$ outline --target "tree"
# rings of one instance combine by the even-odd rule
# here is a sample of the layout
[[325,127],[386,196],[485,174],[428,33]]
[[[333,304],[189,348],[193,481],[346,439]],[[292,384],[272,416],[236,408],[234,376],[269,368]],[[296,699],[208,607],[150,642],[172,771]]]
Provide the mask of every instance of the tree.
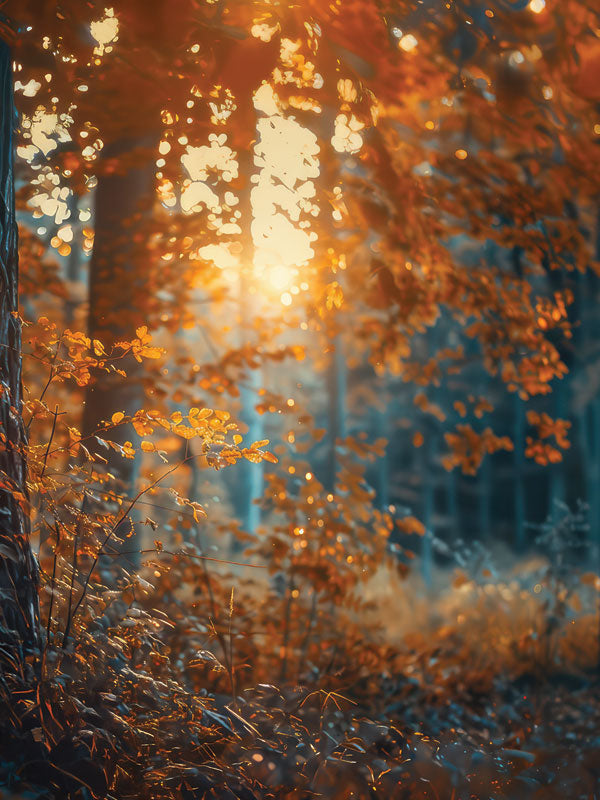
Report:
[[15,122],[13,99],[11,53],[6,43],[0,40],[0,104],[1,118],[0,141],[0,312],[0,605],[2,616],[0,623],[0,641],[3,645],[0,670],[23,668],[23,654],[34,652],[39,642],[38,571],[36,561],[30,546],[29,501],[26,458],[27,435],[22,421],[21,352],[21,323],[18,307],[18,249],[15,213],[13,164],[13,129]]
[[[152,273],[155,267],[149,255],[144,222],[152,206],[154,191],[154,173],[150,159],[124,172],[119,162],[132,153],[136,143],[127,139],[107,144],[100,164],[111,163],[114,172],[100,175],[95,194],[95,211],[94,246],[89,268],[88,289],[88,334],[91,339],[101,341],[106,348],[111,349],[147,321],[147,304],[144,299],[153,292]],[[138,465],[137,459],[123,459],[115,449],[108,452],[93,438],[103,422],[120,411],[130,416],[145,405],[144,367],[131,356],[121,365],[129,378],[125,382],[117,375],[109,375],[99,370],[86,389],[81,429],[92,451],[106,459],[106,468],[117,477],[125,494],[133,493]],[[124,427],[118,427],[110,438],[122,447],[132,436]],[[116,298],[115,286],[121,287]]]

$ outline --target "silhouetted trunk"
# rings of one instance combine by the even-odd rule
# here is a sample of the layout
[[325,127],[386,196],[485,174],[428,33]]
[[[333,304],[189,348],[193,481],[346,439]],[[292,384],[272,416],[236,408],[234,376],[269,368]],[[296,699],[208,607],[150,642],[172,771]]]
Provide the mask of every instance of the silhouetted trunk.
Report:
[[[590,477],[588,499],[590,506],[590,530],[592,541],[595,545],[600,559],[600,394],[597,393],[591,404],[591,426],[593,438],[590,447],[592,461],[589,467]],[[588,271],[590,290],[590,296],[593,302],[597,301],[600,282],[598,276],[592,269]],[[600,203],[596,212],[596,232],[595,255],[596,259],[600,259]],[[597,310],[594,310],[592,318],[595,323],[591,330],[591,335],[596,339],[600,332]],[[600,664],[600,651],[599,653],[599,666]]]
[[376,410],[376,430],[378,438],[384,438],[388,440],[385,450],[384,455],[377,460],[376,467],[376,497],[378,507],[382,510],[386,510],[389,505],[389,441],[391,437],[390,426],[390,422],[388,410],[388,400],[385,381],[381,381],[380,387],[383,395],[383,410]]
[[433,518],[435,511],[434,480],[433,464],[435,451],[437,447],[437,436],[431,432],[425,436],[425,442],[419,451],[421,491],[422,497],[422,521],[425,528],[425,533],[421,540],[421,563],[423,579],[427,588],[431,588],[433,565]]
[[334,340],[334,348],[331,354],[331,358],[327,381],[329,432],[329,454],[325,487],[332,492],[336,484],[336,475],[338,470],[337,441],[346,437],[346,406],[347,384],[347,369],[341,334],[337,334]]
[[522,551],[525,547],[525,519],[526,511],[525,507],[524,464],[525,430],[525,403],[516,393],[514,399],[514,479],[515,483],[514,496],[515,510],[514,514],[515,532],[515,544],[517,551]]
[[[66,267],[66,277],[68,282],[72,286],[81,280],[82,255],[82,240],[83,236],[78,218],[79,214],[78,201],[77,195],[73,194],[70,199],[69,205],[71,226],[73,230],[73,239],[71,243],[71,251],[68,257]],[[74,293],[71,291],[70,295],[65,302],[65,320],[67,327],[72,327],[74,322],[75,314],[78,304],[78,296],[79,292]]]
[[478,494],[478,512],[479,520],[477,537],[483,541],[489,540],[491,533],[491,502],[492,482],[491,478],[492,474],[491,456],[488,454],[484,458],[478,474],[479,493]]
[[[565,463],[564,458],[556,464],[553,464],[550,470],[549,481],[548,514],[553,516],[555,509],[555,501],[565,502],[566,498],[565,473]],[[568,414],[568,394],[569,386],[566,382],[567,378],[558,381],[553,390],[553,414],[555,418],[567,418]]]
[[589,466],[588,494],[590,530],[591,538],[595,545],[600,547],[600,496],[599,492],[600,482],[600,397],[596,397],[592,402],[590,411],[591,423],[588,429],[588,434],[590,441],[591,462]]
[[[486,454],[483,459],[482,463],[477,476],[478,500],[478,525],[477,538],[482,541],[489,541],[492,531],[492,519],[491,508],[493,488],[493,464],[491,454]],[[489,392],[490,386],[489,376],[486,374],[481,383],[479,389],[479,394],[483,397]]]
[[456,470],[452,469],[446,473],[445,480],[446,510],[448,518],[449,543],[452,543],[460,530],[458,494],[458,480]]
[[[95,198],[95,229],[94,246],[89,269],[89,302],[88,335],[101,341],[109,352],[115,342],[135,338],[135,328],[148,323],[144,310],[149,292],[149,274],[151,267],[144,255],[146,247],[143,234],[140,230],[144,217],[144,204],[149,205],[153,196],[153,166],[151,162],[124,172],[100,176]],[[96,373],[86,392],[82,426],[84,436],[89,436],[118,410],[129,416],[144,405],[143,368],[132,356],[123,360],[122,368],[127,374],[127,378],[101,372]],[[137,460],[122,458],[118,453],[97,447],[92,439],[88,448],[108,459],[108,468],[120,481],[124,492],[130,492],[136,477]],[[117,142],[104,148],[103,160],[118,159],[129,152],[137,142]],[[115,428],[103,436],[121,445],[133,436],[132,429],[126,425]]]
[[[89,269],[89,301],[88,334],[90,338],[101,340],[108,353],[116,342],[134,339],[136,327],[147,324],[149,295],[152,290],[149,275],[152,268],[147,253],[147,239],[143,230],[146,208],[151,206],[153,198],[154,168],[151,160],[144,161],[141,166],[119,171],[119,160],[141,142],[124,140],[107,146],[103,153],[103,162],[113,158],[118,168],[110,174],[100,174],[95,200],[95,229],[94,246]],[[107,461],[105,469],[118,480],[117,490],[128,497],[134,493],[139,464],[137,458],[125,458],[112,449],[108,450],[97,443],[93,435],[105,420],[110,420],[113,414],[120,411],[129,416],[144,406],[144,366],[128,355],[118,366],[126,372],[127,378],[101,371],[96,372],[86,392],[82,429],[89,450]],[[104,433],[102,437],[123,446],[126,441],[134,441],[135,433],[130,425],[124,424]],[[129,554],[126,565],[135,565],[138,559]],[[130,537],[126,550],[136,550]]]
[[11,55],[6,43],[0,42],[0,309],[0,611],[0,672],[4,667],[6,655],[14,663],[22,663],[24,654],[37,648],[39,635],[38,572],[36,560],[31,549],[25,450],[27,439],[21,416],[22,399],[21,378],[21,327],[18,313],[18,242],[14,200],[13,156],[13,127],[15,119],[12,90]]

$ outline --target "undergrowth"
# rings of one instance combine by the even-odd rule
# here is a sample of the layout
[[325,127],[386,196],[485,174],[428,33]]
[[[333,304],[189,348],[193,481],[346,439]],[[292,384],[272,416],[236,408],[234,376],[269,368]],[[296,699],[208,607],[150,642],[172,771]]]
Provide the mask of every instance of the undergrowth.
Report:
[[[143,549],[141,565],[131,568],[134,545],[128,543],[136,500],[97,507],[101,493],[110,498],[105,478],[96,488],[68,486],[69,502],[51,495],[40,502],[40,518],[55,520],[41,546],[42,612],[46,637],[40,659],[28,658],[25,672],[4,671],[1,690],[2,796],[36,798],[244,798],[471,798],[590,797],[598,783],[597,752],[598,577],[578,567],[586,510],[563,510],[537,533],[545,555],[511,563],[474,545],[456,549],[454,573],[439,570],[430,589],[418,577],[418,561],[409,574],[389,544],[390,522],[378,512],[357,521],[355,499],[327,494],[319,484],[312,485],[313,506],[322,504],[324,526],[299,528],[296,503],[272,503],[265,530],[249,537],[237,562],[224,563],[207,554],[206,527],[191,508],[185,539],[168,548],[159,538]],[[338,531],[324,552],[322,529]],[[344,558],[336,550],[343,530]]]

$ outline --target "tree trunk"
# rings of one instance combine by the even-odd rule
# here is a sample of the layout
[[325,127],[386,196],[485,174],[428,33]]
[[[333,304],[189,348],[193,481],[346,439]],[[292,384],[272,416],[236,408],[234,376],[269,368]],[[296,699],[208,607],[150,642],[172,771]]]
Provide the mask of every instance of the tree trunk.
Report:
[[347,436],[346,413],[347,379],[347,367],[341,334],[337,333],[333,341],[334,348],[331,352],[330,368],[327,377],[328,406],[329,426],[329,448],[327,469],[324,484],[329,491],[335,491],[339,462],[337,449],[339,441]]
[[[253,142],[249,141],[245,149],[238,154],[240,173],[246,177],[244,186],[239,193],[239,208],[242,213],[243,232],[241,238],[243,248],[240,261],[240,347],[244,347],[248,344],[254,344],[253,311],[251,289],[254,279],[255,246],[252,234],[252,222],[254,217],[251,194],[252,190],[251,177],[254,171],[253,155],[255,150]],[[238,514],[245,530],[252,533],[256,532],[261,520],[261,507],[256,501],[262,498],[264,487],[264,464],[242,460],[239,466],[238,509]],[[240,418],[248,429],[246,435],[248,444],[264,438],[264,426],[263,417],[255,410],[264,370],[261,365],[249,370],[243,380],[240,392]],[[240,543],[234,540],[231,545],[234,552],[238,552]]]
[[[101,341],[109,351],[116,342],[134,338],[136,327],[147,323],[147,315],[143,312],[148,300],[150,266],[143,254],[145,244],[139,231],[144,203],[152,197],[153,171],[151,162],[123,172],[100,176],[95,199],[95,238],[89,273],[89,302],[88,335]],[[127,357],[121,366],[127,374],[127,379],[102,372],[96,374],[86,393],[82,427],[84,436],[92,435],[103,420],[109,420],[114,412],[123,411],[127,416],[144,406],[143,367],[132,357]],[[121,482],[123,491],[130,491],[135,480],[136,468],[135,460],[122,458],[116,453],[96,448],[92,439],[90,448],[109,460],[108,468]],[[105,148],[104,159],[118,159],[133,149],[135,142],[121,141]],[[121,445],[133,437],[130,426],[119,426],[104,436]]]
[[12,658],[22,662],[25,654],[36,650],[39,638],[38,572],[37,563],[30,546],[30,529],[25,450],[27,439],[21,416],[22,400],[21,373],[21,327],[18,315],[18,241],[14,199],[13,155],[13,127],[15,119],[13,100],[11,57],[7,44],[0,42],[0,339],[0,673],[4,662],[4,652]]
[[524,459],[526,415],[524,401],[515,393],[514,398],[514,432],[513,436],[514,442],[514,504],[515,546],[516,552],[522,552],[526,546],[526,506],[524,476]]
[[[553,517],[557,511],[556,503],[564,503],[567,499],[566,475],[565,470],[565,458],[563,454],[561,461],[551,466],[549,472],[549,490],[547,516]],[[553,388],[553,413],[555,418],[568,418],[569,414],[569,399],[568,394],[570,386],[566,378],[556,382]]]
[[392,435],[390,428],[389,403],[388,404],[387,382],[383,378],[378,384],[378,391],[380,391],[383,403],[383,409],[376,411],[376,427],[377,437],[388,439],[383,456],[378,459],[376,465],[376,495],[377,505],[382,511],[386,511],[389,505],[389,497],[390,461],[389,452]]
[[[105,146],[102,159],[114,161],[116,168],[111,174],[101,174],[95,196],[95,229],[94,246],[89,270],[88,293],[89,300],[88,331],[90,338],[100,340],[109,352],[116,342],[134,339],[136,328],[148,323],[148,307],[151,300],[151,270],[143,228],[145,213],[153,198],[154,165],[149,158],[132,168],[123,169],[119,162],[137,146],[151,144],[137,139],[123,139]],[[126,373],[127,378],[98,371],[86,390],[82,424],[82,432],[90,452],[106,461],[105,469],[117,479],[115,490],[125,496],[134,495],[140,462],[136,458],[130,459],[113,450],[104,449],[94,438],[94,432],[117,411],[130,416],[145,405],[144,367],[129,355],[119,365]],[[132,427],[125,423],[101,435],[121,446],[136,438]],[[131,552],[123,561],[111,561],[114,566],[136,567],[140,559],[130,551],[136,551],[135,535],[130,535],[125,549]],[[123,530],[130,530],[125,524]]]
[[[244,529],[249,532],[254,533],[260,524],[261,516],[261,507],[256,501],[261,500],[264,490],[264,471],[262,463],[254,463],[244,460],[241,465],[242,482],[241,493],[242,506],[240,515]],[[241,418],[248,428],[247,436],[248,444],[264,438],[264,430],[263,417],[257,412],[255,407],[258,391],[261,387],[262,370],[258,368],[248,372],[247,385],[241,386]]]
[[432,576],[434,563],[433,552],[433,538],[434,534],[433,519],[435,512],[434,472],[435,456],[438,448],[437,435],[431,431],[425,438],[424,444],[419,450],[422,515],[422,521],[425,527],[425,534],[421,538],[421,565],[423,581],[427,590],[432,588]]

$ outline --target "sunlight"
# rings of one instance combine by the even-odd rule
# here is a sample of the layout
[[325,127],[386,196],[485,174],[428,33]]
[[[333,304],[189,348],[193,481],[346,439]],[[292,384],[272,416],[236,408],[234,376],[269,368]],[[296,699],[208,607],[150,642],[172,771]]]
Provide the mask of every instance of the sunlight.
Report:
[[[253,162],[257,171],[251,176],[250,203],[252,214],[249,232],[253,247],[250,268],[253,284],[271,297],[278,296],[282,305],[290,305],[294,294],[299,294],[301,268],[315,256],[313,246],[318,234],[311,229],[311,220],[319,214],[314,180],[320,175],[319,148],[316,135],[293,117],[284,117],[279,100],[271,85],[265,82],[253,94],[253,104],[258,116],[256,127],[257,140],[252,149]],[[177,140],[186,148],[180,159],[186,175],[181,184],[179,203],[184,214],[208,213],[208,226],[220,240],[197,248],[198,257],[212,262],[223,271],[224,278],[231,284],[239,278],[243,266],[239,236],[243,234],[244,222],[237,189],[228,185],[236,182],[240,174],[239,155],[229,146],[227,133],[211,133],[207,144],[192,146],[185,137]],[[172,182],[159,174],[158,194],[164,207],[171,208],[177,203]],[[164,137],[158,147],[159,156],[168,156],[172,146]],[[169,111],[163,111],[163,117],[170,125],[173,120]],[[354,85],[348,80],[343,89],[350,94]],[[157,167],[164,167],[165,159],[157,159]],[[355,147],[360,146],[362,139],[350,142]]]
[[540,14],[544,10],[546,5],[545,0],[531,0],[528,7],[533,13]]
[[313,243],[318,235],[310,229],[309,217],[317,217],[320,207],[312,200],[317,195],[313,180],[319,176],[318,143],[315,135],[292,117],[286,119],[278,112],[277,99],[272,88],[264,84],[255,95],[255,107],[269,115],[258,120],[257,131],[260,137],[254,149],[254,163],[259,168],[251,194],[253,218],[251,231],[255,249],[253,261],[254,274],[266,288],[282,293],[280,299],[283,305],[290,305],[292,300],[289,290],[300,273],[299,269],[314,257]]
[[[202,205],[214,213],[220,213],[223,209],[220,204],[219,197],[207,182],[211,173],[217,173],[224,182],[228,183],[238,176],[238,163],[234,151],[229,147],[225,145],[227,138],[225,134],[217,135],[212,133],[209,137],[210,144],[197,147],[187,145],[185,154],[181,156],[181,161],[189,176],[188,180],[184,181],[181,199],[181,205],[184,212],[199,211]],[[235,224],[235,215],[227,221],[231,224]],[[228,199],[235,198],[231,193],[227,191]],[[224,232],[239,232],[239,228],[235,231],[221,231]],[[226,206],[236,204],[230,201]]]
[[90,22],[90,32],[93,38],[97,43],[97,47],[94,48],[94,54],[100,56],[106,52],[110,52],[112,48],[108,45],[117,40],[119,28],[119,21],[114,12],[114,8],[106,8],[104,17],[99,20]]

